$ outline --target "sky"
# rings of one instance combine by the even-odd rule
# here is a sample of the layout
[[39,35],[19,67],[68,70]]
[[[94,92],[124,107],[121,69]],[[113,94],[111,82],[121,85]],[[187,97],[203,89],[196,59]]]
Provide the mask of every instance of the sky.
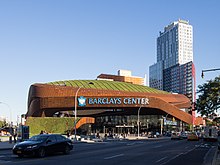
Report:
[[113,74],[117,74],[118,69],[132,70],[132,76],[149,77],[149,66],[156,63],[156,40],[160,32],[169,24],[179,19],[188,20],[193,27],[193,46],[194,62],[196,69],[196,76],[197,86],[202,84],[220,75],[220,71],[210,72],[206,72],[202,80],[201,75],[202,69],[220,68],[220,46],[219,42],[220,36],[220,0],[159,0],[0,0],[0,75],[1,79],[0,84],[0,116],[11,117],[14,122],[21,119],[17,117],[27,112],[27,103],[29,88],[33,83],[44,83],[62,80],[70,80],[95,79],[100,73]]

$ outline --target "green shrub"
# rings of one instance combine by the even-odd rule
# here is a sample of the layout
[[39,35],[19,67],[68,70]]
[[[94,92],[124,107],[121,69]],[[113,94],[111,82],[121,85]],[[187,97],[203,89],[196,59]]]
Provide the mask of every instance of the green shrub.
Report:
[[32,136],[40,133],[41,130],[45,131],[48,133],[53,133],[66,134],[67,132],[68,131],[73,129],[74,127],[74,118],[68,117],[59,118],[57,117],[28,117],[26,123],[27,126],[29,126],[30,136]]

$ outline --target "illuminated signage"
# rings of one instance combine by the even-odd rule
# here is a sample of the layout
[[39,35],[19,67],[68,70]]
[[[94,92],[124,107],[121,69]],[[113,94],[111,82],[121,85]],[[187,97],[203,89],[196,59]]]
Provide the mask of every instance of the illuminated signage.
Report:
[[134,105],[138,104],[139,105],[148,105],[149,103],[149,99],[147,98],[133,98],[128,97],[124,98],[116,97],[107,98],[109,97],[97,98],[86,98],[82,96],[81,95],[78,99],[78,105],[81,106],[86,106],[86,104],[91,105],[122,105],[120,104],[129,105]]
[[78,106],[86,106],[86,98],[82,96],[81,95],[78,99]]
[[166,120],[165,118],[164,123],[164,125],[170,125],[177,126],[177,122],[176,121]]

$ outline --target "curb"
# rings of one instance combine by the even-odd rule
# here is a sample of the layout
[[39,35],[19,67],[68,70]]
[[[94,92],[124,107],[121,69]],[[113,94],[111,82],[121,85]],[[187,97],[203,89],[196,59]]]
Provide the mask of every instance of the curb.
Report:
[[212,147],[206,154],[204,158],[203,164],[201,165],[216,165],[215,162],[216,162],[217,154],[217,150],[218,152],[217,147]]
[[[217,160],[218,156],[220,153],[218,149],[218,146],[217,148],[214,155],[213,160],[211,165],[215,165],[219,165],[220,162]],[[217,163],[218,163],[219,164],[217,164]]]
[[216,164],[217,152],[218,154],[218,149],[216,149],[213,159],[211,165],[215,165]]
[[12,148],[0,148],[0,151],[8,150],[12,150],[13,146]]

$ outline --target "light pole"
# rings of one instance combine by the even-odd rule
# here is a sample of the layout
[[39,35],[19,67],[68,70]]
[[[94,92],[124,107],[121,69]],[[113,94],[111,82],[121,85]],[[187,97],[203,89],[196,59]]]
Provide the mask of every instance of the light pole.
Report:
[[76,126],[77,112],[77,96],[79,91],[82,87],[81,85],[77,90],[75,94],[75,108],[74,117],[75,115],[74,119],[75,117],[74,122],[74,130],[75,142],[77,140],[76,137]]
[[164,125],[166,124],[166,131],[168,131],[167,122],[167,116],[170,114],[167,113],[165,117],[163,116],[162,115],[163,121],[163,127],[165,127]]
[[[74,130],[75,142],[77,140],[76,135],[76,126],[77,112],[77,97],[79,90],[84,86],[80,86],[77,90],[75,94],[75,106],[74,119]],[[94,85],[94,83],[90,82],[87,84]]]
[[161,126],[160,129],[161,127],[160,131],[160,135],[162,136],[163,132],[163,119],[164,118],[160,119],[161,123],[160,122]]
[[141,106],[140,106],[138,110],[138,122],[137,120],[138,124],[137,122],[138,126],[138,140],[139,138],[139,126],[140,124],[139,117]]
[[12,112],[10,107],[7,103],[1,102],[0,103],[1,104],[3,104],[7,106],[9,110],[10,114],[10,121],[9,126],[11,126],[12,122],[11,124],[12,120]]

